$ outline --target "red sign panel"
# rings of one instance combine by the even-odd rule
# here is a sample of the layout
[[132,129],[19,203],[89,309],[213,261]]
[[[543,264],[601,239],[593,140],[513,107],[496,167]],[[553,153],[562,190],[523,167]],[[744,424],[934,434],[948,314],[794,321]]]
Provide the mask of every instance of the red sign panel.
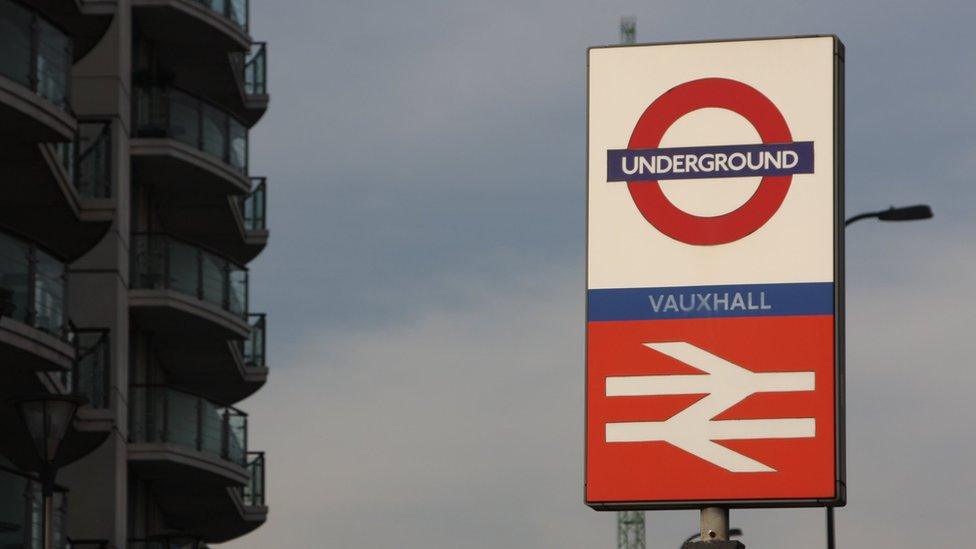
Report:
[[688,319],[590,323],[588,327],[587,501],[623,505],[640,503],[724,500],[828,500],[836,498],[833,357],[834,319],[832,315]]

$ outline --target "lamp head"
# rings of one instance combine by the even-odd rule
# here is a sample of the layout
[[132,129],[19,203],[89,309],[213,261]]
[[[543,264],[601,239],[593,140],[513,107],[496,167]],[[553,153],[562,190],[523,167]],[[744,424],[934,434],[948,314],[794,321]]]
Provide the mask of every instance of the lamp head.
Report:
[[897,208],[893,207],[878,213],[878,219],[885,221],[903,221],[928,219],[933,217],[933,213],[929,205],[914,205],[913,206],[901,207]]
[[12,403],[16,408],[24,423],[34,444],[35,450],[41,463],[50,467],[55,461],[62,442],[79,406],[84,403],[85,399],[73,396],[46,394],[16,399]]

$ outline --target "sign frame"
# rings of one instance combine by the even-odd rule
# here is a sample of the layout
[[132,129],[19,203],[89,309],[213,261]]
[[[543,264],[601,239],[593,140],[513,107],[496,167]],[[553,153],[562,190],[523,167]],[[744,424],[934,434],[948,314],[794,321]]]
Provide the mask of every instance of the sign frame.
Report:
[[[841,507],[846,505],[846,459],[845,354],[845,207],[844,200],[845,176],[845,46],[838,36],[833,34],[815,34],[702,40],[651,42],[635,44],[592,46],[586,50],[586,128],[584,178],[586,216],[584,263],[584,410],[583,503],[595,510],[600,511],[700,509],[704,507],[753,508]],[[594,50],[632,48],[652,46],[785,40],[811,38],[831,38],[833,42],[833,191],[834,363],[834,466],[835,486],[833,498],[806,499],[722,499],[654,501],[591,501],[587,499],[588,445],[589,434],[587,424],[589,416],[588,379],[589,368],[588,353],[589,292],[590,206],[589,192],[590,162],[590,110],[591,54]]]

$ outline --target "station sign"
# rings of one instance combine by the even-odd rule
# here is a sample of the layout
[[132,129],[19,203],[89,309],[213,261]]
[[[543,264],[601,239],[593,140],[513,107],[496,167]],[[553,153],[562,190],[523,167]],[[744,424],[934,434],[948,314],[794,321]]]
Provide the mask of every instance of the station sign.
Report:
[[739,507],[843,505],[844,499],[843,340],[843,44],[833,36],[594,47],[588,52],[588,148],[585,502],[596,509],[674,509],[717,505]]

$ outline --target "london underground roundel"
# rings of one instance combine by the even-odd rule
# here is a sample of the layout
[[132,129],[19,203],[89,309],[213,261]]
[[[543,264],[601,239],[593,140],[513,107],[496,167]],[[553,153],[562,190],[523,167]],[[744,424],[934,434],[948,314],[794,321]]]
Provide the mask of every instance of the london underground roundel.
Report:
[[842,170],[843,45],[833,36],[591,48],[589,52],[588,88],[585,502],[595,509],[679,509],[713,505],[745,507],[842,505],[845,501],[843,402]]
[[[782,115],[773,103],[756,89],[737,81],[723,78],[705,78],[684,83],[671,89],[654,101],[639,119],[628,144],[628,149],[656,149],[668,128],[683,116],[697,110],[707,108],[721,108],[735,112],[751,123],[765,144],[788,143],[792,141],[790,131]],[[627,185],[637,207],[647,220],[664,234],[688,244],[705,245],[723,244],[740,239],[755,231],[774,215],[788,192],[792,175],[765,175],[755,193],[744,205],[726,214],[712,217],[696,216],[682,210],[670,202],[662,190],[657,180],[635,181]]]

